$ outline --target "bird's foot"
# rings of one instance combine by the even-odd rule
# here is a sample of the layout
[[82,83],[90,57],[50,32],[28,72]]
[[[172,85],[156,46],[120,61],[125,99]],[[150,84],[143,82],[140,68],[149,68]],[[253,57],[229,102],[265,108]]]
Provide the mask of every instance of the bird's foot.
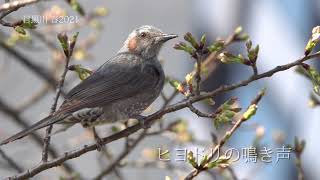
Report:
[[152,126],[150,124],[146,122],[145,118],[147,117],[145,116],[139,115],[135,117],[135,120],[136,118],[141,125],[143,129],[148,129]]
[[93,131],[94,139],[96,143],[97,147],[97,151],[99,151],[100,152],[104,146],[104,145],[102,140],[97,133],[94,127],[93,126]]

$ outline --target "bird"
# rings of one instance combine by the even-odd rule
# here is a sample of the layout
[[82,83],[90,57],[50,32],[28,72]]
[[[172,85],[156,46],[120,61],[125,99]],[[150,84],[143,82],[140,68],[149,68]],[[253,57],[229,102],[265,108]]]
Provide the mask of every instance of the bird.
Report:
[[130,119],[136,119],[142,124],[144,128],[149,128],[144,126],[144,117],[140,114],[152,104],[162,91],[165,79],[165,75],[161,64],[158,59],[158,55],[163,44],[169,40],[178,37],[176,34],[167,34],[155,27],[150,25],[144,25],[133,30],[125,41],[122,47],[113,57],[109,59],[88,77],[82,81],[67,93],[63,102],[57,111],[52,115],[50,115],[32,125],[28,128],[2,141],[0,146],[22,138],[39,129],[55,124],[63,124],[69,126],[79,123],[85,128],[92,128],[93,132],[98,148],[101,148],[101,140],[95,130],[95,126],[101,124],[119,122],[124,122]]

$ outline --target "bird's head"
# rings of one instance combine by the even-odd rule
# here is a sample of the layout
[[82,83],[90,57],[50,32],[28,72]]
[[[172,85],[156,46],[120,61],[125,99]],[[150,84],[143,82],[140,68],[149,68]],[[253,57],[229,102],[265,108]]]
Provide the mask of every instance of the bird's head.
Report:
[[163,44],[167,41],[174,38],[178,37],[177,35],[173,34],[168,34],[164,33],[159,29],[152,26],[146,25],[138,28],[134,30],[130,33],[121,50],[119,51],[124,52],[128,52],[137,54],[145,58],[151,58],[158,55],[159,52]]

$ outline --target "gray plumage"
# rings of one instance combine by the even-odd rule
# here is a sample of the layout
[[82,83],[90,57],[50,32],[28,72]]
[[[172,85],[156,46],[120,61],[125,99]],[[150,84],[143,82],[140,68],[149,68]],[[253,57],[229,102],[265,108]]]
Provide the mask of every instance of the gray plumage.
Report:
[[29,128],[7,139],[0,143],[2,145],[21,138],[36,130],[56,123],[63,124],[70,124],[81,123],[83,127],[92,127],[96,125],[109,122],[124,121],[130,118],[137,118],[159,95],[163,87],[165,76],[161,65],[157,58],[159,52],[163,43],[170,39],[177,37],[176,35],[165,34],[160,30],[151,26],[142,26],[131,33],[116,56],[108,60],[90,76],[72,89],[66,96],[66,99],[53,116],[47,117],[33,125]]

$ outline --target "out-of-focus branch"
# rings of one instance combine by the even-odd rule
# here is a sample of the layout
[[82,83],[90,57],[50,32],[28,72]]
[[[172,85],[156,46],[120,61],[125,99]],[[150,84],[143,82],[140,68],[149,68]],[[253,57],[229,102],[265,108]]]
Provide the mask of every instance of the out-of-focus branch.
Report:
[[44,86],[43,84],[43,88],[42,86],[38,91],[34,93],[29,97],[21,103],[17,105],[15,109],[19,112],[22,112],[23,111],[37,102],[49,92],[50,88],[51,87],[47,84],[45,84]]
[[227,167],[226,169],[230,174],[233,180],[238,180],[238,178],[234,171],[235,170],[231,167]]
[[55,89],[57,82],[57,80],[49,73],[50,71],[46,69],[45,68],[35,64],[29,59],[18,51],[6,45],[4,42],[0,41],[0,47],[8,53],[14,57],[22,64],[49,84],[50,84],[53,89]]
[[[113,159],[113,154],[112,156],[111,151],[110,153],[105,145],[103,148],[102,146],[102,152],[101,150],[102,154],[100,154],[106,157],[108,161],[112,161]],[[116,167],[113,170],[113,171],[115,175],[115,177],[116,175],[118,179],[121,180],[123,179],[123,176],[120,170],[120,168]],[[103,164],[99,165],[102,167],[105,165]],[[97,159],[101,160],[103,159],[99,158]]]
[[190,110],[191,111],[200,117],[210,118],[214,118],[216,117],[215,113],[210,114],[201,112],[201,111],[196,108],[190,103],[189,102],[188,107]]
[[16,10],[24,6],[34,3],[38,2],[40,0],[17,0],[9,2],[8,2],[1,5],[0,6],[0,13],[5,11],[14,9]]
[[[227,92],[247,85],[257,80],[265,78],[270,77],[276,73],[287,70],[291,68],[301,64],[303,62],[313,58],[320,57],[320,52],[319,52],[302,57],[291,63],[276,67],[264,73],[253,76],[246,80],[230,85],[224,85],[210,92],[204,93],[198,96],[194,96],[182,101],[169,106],[154,113],[148,116],[144,120],[146,125],[152,125],[155,121],[163,116],[163,115],[180,110],[187,107],[189,103],[193,103],[209,98],[211,98],[221,93]],[[96,144],[86,145],[82,148],[77,150],[66,152],[61,156],[55,159],[40,164],[18,175],[10,177],[16,179],[24,179],[32,177],[37,174],[47,169],[60,165],[69,159],[73,159],[78,157],[88,152],[96,150],[98,148]],[[134,133],[143,128],[143,126],[139,123],[134,125],[108,137],[102,138],[102,144],[107,144],[114,141],[128,136]]]
[[[0,111],[1,111],[8,116],[12,118],[12,120],[24,129],[26,129],[30,126],[26,123],[26,120],[22,119],[17,111],[15,110],[7,104],[0,98]],[[39,135],[35,133],[31,133],[31,138],[35,141],[38,146],[42,147],[42,139]],[[52,147],[49,149],[49,153],[53,158],[57,158],[58,156],[58,154],[56,150]],[[69,165],[67,164],[63,164],[63,166],[68,173],[74,172],[73,168]]]
[[306,145],[306,144],[305,140],[299,140],[298,137],[295,137],[294,145],[293,150],[294,153],[296,157],[295,164],[297,168],[298,172],[298,180],[303,180],[305,179],[305,175],[304,170],[302,166],[302,159],[301,157]]
[[2,150],[0,148],[0,156],[7,161],[10,166],[11,167],[15,169],[16,171],[20,173],[21,172],[23,172],[23,168],[16,162],[11,158]]
[[139,136],[136,140],[135,140],[126,148],[125,149],[111,164],[110,162],[110,165],[98,175],[93,179],[96,180],[100,180],[106,175],[110,173],[113,169],[117,167],[117,166],[121,161],[123,159],[136,147],[141,140],[145,137],[146,133],[147,130],[144,130]]

